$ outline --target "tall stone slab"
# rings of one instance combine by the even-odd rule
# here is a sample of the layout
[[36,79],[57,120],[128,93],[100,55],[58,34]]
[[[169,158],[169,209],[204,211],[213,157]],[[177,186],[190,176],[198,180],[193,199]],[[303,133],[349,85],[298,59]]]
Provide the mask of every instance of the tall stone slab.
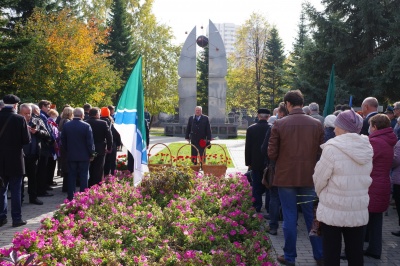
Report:
[[225,47],[221,36],[218,30],[215,26],[211,20],[209,20],[209,91],[208,108],[209,112],[210,122],[216,124],[225,124],[226,94],[227,84],[225,78],[227,74],[227,61]]
[[179,106],[179,123],[183,124],[187,123],[187,118],[194,114],[194,109],[197,104],[197,88],[196,71],[197,73],[196,64],[196,27],[194,27],[188,36],[182,48],[178,66],[178,74],[180,78],[178,82]]

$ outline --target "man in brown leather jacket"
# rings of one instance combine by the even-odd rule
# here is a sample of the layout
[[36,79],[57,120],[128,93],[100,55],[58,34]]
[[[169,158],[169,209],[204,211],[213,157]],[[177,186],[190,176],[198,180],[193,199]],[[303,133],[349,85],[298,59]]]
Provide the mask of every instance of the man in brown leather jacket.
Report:
[[[271,134],[268,147],[268,155],[271,160],[276,161],[275,174],[273,185],[278,187],[284,219],[283,229],[285,241],[283,256],[278,257],[278,261],[286,265],[295,265],[297,232],[297,204],[299,203],[302,209],[308,231],[310,231],[313,220],[313,201],[316,196],[312,177],[317,160],[321,153],[320,145],[323,143],[324,133],[322,125],[319,121],[305,114],[302,109],[304,103],[304,99],[300,90],[295,90],[287,92],[284,98],[284,102],[289,112],[289,115],[281,119],[275,121],[274,125],[271,130]],[[323,261],[322,246],[322,240],[318,237],[310,237],[310,241],[312,245],[314,258],[318,265],[322,265]]]

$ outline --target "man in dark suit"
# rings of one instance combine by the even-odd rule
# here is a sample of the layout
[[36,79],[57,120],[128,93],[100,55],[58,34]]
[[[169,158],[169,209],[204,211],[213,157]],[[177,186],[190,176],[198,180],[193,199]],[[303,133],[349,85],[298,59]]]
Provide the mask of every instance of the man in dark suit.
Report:
[[2,179],[4,184],[0,189],[0,227],[7,223],[7,190],[10,189],[11,193],[11,206],[12,226],[15,227],[26,225],[26,221],[22,220],[21,209],[21,195],[22,177],[25,173],[23,153],[23,145],[27,144],[31,141],[27,124],[24,117],[16,113],[20,99],[14,95],[7,95],[3,97],[4,106],[0,112],[0,176]]
[[94,107],[89,110],[89,118],[86,122],[90,125],[92,129],[95,148],[96,156],[90,163],[89,172],[89,187],[100,183],[102,180],[104,172],[105,157],[106,151],[111,154],[112,148],[112,136],[110,128],[106,121],[100,119],[100,112],[99,108]]
[[90,161],[94,159],[95,153],[92,130],[90,125],[82,120],[84,117],[84,112],[83,108],[75,108],[73,113],[74,119],[64,125],[61,136],[62,144],[68,155],[67,157],[69,174],[68,179],[68,199],[72,201],[75,190],[77,176],[80,176],[80,192],[83,192],[88,186],[88,179],[89,165]]
[[43,205],[43,202],[37,198],[38,192],[37,194],[38,188],[37,171],[38,163],[41,152],[41,141],[52,141],[49,133],[46,129],[40,117],[32,116],[32,104],[21,104],[20,107],[20,115],[24,116],[25,119],[28,124],[28,129],[31,135],[31,142],[23,146],[25,167],[26,176],[28,177],[28,186],[29,202],[33,204],[39,205]]
[[378,114],[378,105],[379,107],[378,101],[376,98],[372,97],[368,97],[366,98],[365,98],[361,106],[364,119],[363,122],[363,126],[361,130],[360,134],[367,135],[368,137],[369,133],[369,119],[375,115]]
[[[195,106],[195,114],[189,118],[188,123],[186,130],[185,139],[189,141],[192,144],[199,150],[200,156],[205,156],[205,152],[204,150],[206,145],[211,139],[211,129],[209,120],[208,116],[202,114],[202,106]],[[193,162],[197,165],[197,150],[192,147],[191,152]]]
[[[259,108],[257,117],[259,121],[248,128],[246,132],[245,153],[245,163],[252,171],[252,195],[255,200],[253,203],[253,207],[255,208],[257,212],[261,212],[261,208],[263,204],[262,199],[262,194],[266,191],[265,187],[262,182],[263,171],[265,167],[265,158],[261,151],[261,147],[263,143],[266,133],[269,128],[268,122],[267,121],[270,115],[270,111],[265,108]],[[265,205],[268,212],[269,205],[269,191],[267,191],[266,199],[266,203]]]

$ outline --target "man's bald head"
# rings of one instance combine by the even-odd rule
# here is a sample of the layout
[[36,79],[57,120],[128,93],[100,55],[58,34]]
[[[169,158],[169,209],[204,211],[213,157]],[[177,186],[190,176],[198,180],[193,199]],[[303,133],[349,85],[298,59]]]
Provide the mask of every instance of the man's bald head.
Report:
[[377,112],[379,104],[377,99],[374,97],[368,97],[366,98],[365,98],[361,106],[362,108],[362,112],[364,117],[365,117],[369,114],[373,112]]

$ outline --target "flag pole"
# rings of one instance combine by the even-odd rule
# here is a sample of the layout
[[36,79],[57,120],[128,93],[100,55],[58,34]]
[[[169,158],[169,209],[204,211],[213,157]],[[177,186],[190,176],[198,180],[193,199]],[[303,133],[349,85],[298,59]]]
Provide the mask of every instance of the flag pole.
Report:
[[335,88],[335,66],[333,63],[332,67],[328,88],[323,114],[324,118],[325,117],[328,115],[333,113],[334,109]]

